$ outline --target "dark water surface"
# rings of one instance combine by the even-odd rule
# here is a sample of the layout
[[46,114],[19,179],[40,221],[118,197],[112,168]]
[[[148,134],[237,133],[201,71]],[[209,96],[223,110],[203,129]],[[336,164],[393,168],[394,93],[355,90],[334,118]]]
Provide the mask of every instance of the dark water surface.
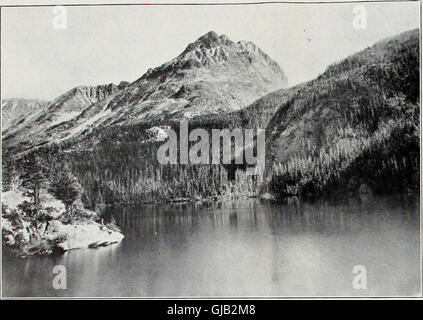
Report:
[[[328,202],[302,203],[295,201],[285,205],[257,200],[245,200],[206,204],[190,204],[145,206],[130,206],[109,208],[108,213],[113,214],[125,236],[123,242],[106,248],[78,250],[54,257],[34,257],[26,259],[3,257],[3,296],[78,296],[82,297],[105,296],[125,297],[132,296],[321,296],[375,296],[417,295],[420,289],[419,228],[419,207],[417,199],[402,199],[389,197],[375,198],[363,196],[339,202]],[[67,270],[67,290],[55,290],[52,286],[54,265],[64,265]],[[364,265],[367,271],[367,290],[357,290],[352,287],[354,265]]]

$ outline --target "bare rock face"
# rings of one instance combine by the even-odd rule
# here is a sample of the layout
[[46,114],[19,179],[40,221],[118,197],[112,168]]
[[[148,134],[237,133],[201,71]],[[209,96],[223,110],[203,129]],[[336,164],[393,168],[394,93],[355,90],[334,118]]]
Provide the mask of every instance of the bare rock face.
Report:
[[35,112],[39,112],[45,109],[48,102],[34,99],[24,99],[14,98],[12,99],[4,99],[2,102],[2,131],[8,130],[8,128],[26,120],[29,116]]
[[235,111],[247,106],[258,98],[273,91],[287,86],[287,78],[278,65],[258,47],[251,42],[233,42],[224,35],[218,35],[214,32],[209,32],[192,43],[176,58],[154,69],[150,69],[140,78],[132,83],[122,82],[118,85],[112,84],[93,87],[81,87],[75,88],[47,104],[41,112],[3,132],[3,142],[6,147],[13,146],[15,150],[28,150],[34,147],[77,137],[87,133],[96,128],[112,125],[125,125],[147,120],[174,120],[187,119],[200,115],[214,113],[218,114]]
[[207,113],[217,113],[234,111],[245,107],[259,97],[273,91],[287,86],[287,79],[280,67],[267,55],[251,42],[233,42],[224,35],[219,36],[214,32],[209,32],[191,44],[176,58],[154,69],[150,69],[145,74],[112,100],[107,107],[112,110],[126,109],[126,113],[121,116],[118,122],[141,118],[154,119],[175,119],[190,118]]
[[[32,106],[33,104],[26,103],[26,108],[22,107],[20,108],[28,110],[18,118],[19,121],[14,120],[14,125],[3,127],[2,136],[7,140],[18,142],[25,142],[33,146],[47,141],[51,138],[61,139],[57,136],[53,136],[54,132],[61,133],[67,126],[63,126],[76,117],[77,117],[86,109],[90,106],[100,101],[104,101],[126,86],[126,83],[122,82],[118,85],[112,84],[96,86],[82,86],[72,89],[55,99],[49,102],[38,103],[38,109]],[[8,112],[2,108],[2,115]],[[11,99],[21,101],[23,99]],[[9,102],[5,101],[7,107]],[[15,113],[14,110],[8,113]],[[22,102],[18,106],[24,104]]]

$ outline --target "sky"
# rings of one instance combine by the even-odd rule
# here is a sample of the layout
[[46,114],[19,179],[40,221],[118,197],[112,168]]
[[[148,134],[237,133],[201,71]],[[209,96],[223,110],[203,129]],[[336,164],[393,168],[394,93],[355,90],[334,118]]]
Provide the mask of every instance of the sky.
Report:
[[95,85],[136,80],[148,70],[170,60],[182,52],[187,45],[209,31],[225,34],[233,41],[248,40],[253,42],[278,63],[287,76],[290,86],[312,79],[324,71],[329,64],[339,61],[351,54],[363,49],[384,38],[419,27],[419,2],[399,2],[395,3],[364,3],[367,14],[367,28],[358,30],[353,27],[353,20],[357,15],[352,11],[357,4],[279,4],[212,6],[116,6],[66,7],[67,22],[66,29],[54,29],[52,20],[59,15],[53,11],[53,7],[31,8],[1,8],[1,86],[3,98],[34,98],[50,100],[79,85]]

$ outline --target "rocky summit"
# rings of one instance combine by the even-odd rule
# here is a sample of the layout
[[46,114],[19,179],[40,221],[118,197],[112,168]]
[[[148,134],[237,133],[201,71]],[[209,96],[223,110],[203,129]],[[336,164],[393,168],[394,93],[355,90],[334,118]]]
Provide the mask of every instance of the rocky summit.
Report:
[[274,90],[287,86],[287,79],[280,67],[267,55],[251,42],[233,42],[224,35],[219,36],[213,32],[209,32],[187,47],[179,56],[155,69],[151,69],[115,98],[111,102],[108,107],[113,110],[125,107],[126,112],[119,121],[128,120],[127,117],[138,118],[142,117],[151,118],[189,118],[206,113],[233,111],[245,107],[259,97]]
[[132,124],[142,121],[160,121],[188,119],[206,114],[219,114],[236,111],[245,107],[263,95],[287,86],[287,78],[277,63],[252,42],[234,42],[224,35],[219,35],[211,31],[189,44],[183,52],[172,60],[148,71],[133,83],[122,82],[118,85],[112,84],[93,87],[86,86],[75,88],[46,104],[36,116],[29,119],[24,119],[12,128],[2,132],[4,146],[13,148],[20,151],[29,150],[34,147],[78,137],[91,131],[95,128],[113,125],[123,125]]

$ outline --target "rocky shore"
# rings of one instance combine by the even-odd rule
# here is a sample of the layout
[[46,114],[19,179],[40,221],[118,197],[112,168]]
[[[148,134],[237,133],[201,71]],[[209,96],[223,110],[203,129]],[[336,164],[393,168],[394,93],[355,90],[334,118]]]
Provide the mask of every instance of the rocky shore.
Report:
[[12,197],[7,194],[2,194],[2,212],[1,221],[3,250],[22,257],[34,255],[48,255],[58,253],[63,253],[70,250],[79,249],[96,248],[111,245],[119,242],[123,240],[124,236],[115,225],[98,223],[99,218],[95,212],[84,209],[77,209],[78,216],[73,215],[71,219],[62,211],[62,207],[56,203],[51,203],[45,202],[43,207],[37,211],[37,215],[29,215],[24,213],[21,206],[13,202],[8,201],[10,198],[16,199],[20,196],[13,193]]

